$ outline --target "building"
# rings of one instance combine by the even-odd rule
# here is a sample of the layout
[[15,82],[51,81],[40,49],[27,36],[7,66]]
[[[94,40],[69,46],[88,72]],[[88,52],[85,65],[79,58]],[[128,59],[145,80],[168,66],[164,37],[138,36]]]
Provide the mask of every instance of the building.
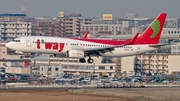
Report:
[[130,73],[134,72],[134,62],[135,56],[130,56],[128,57],[121,57],[121,73]]
[[62,74],[62,67],[59,65],[61,64],[57,65],[45,66],[40,66],[39,71],[40,75],[42,75],[46,76],[51,75],[52,76],[53,75]]
[[57,18],[65,24],[65,33],[63,33],[63,36],[66,37],[73,37],[81,35],[80,34],[80,21],[78,17],[72,17],[68,18]]
[[55,75],[63,73],[68,73],[73,74],[78,72],[79,73],[82,75],[87,76],[93,75],[102,76],[104,74],[106,74],[108,76],[113,76],[111,77],[115,76],[115,65],[117,65],[113,63],[99,64],[92,64],[84,63],[86,64],[78,63],[62,62],[51,62],[51,65],[49,66],[48,62],[36,61],[36,63],[43,63],[43,66],[40,66],[40,75],[46,75],[47,77],[47,73],[49,75]]
[[32,28],[32,33],[33,35],[44,36],[50,36],[63,37],[61,36],[66,37],[76,37],[81,36],[80,33],[80,28],[81,24],[91,24],[93,19],[89,18],[82,17],[78,15],[76,17],[73,13],[71,16],[71,14],[69,15],[64,16],[66,17],[51,18],[37,17],[33,19],[31,19],[32,23],[33,23]]
[[8,22],[6,21],[10,22],[8,21],[13,22],[20,21],[25,22],[29,19],[28,18],[26,14],[0,14],[0,22]]
[[102,19],[96,18],[98,19],[92,19],[92,24],[105,24],[105,21]]
[[[103,74],[106,73],[106,75],[111,76],[117,75],[120,71],[119,58],[115,58],[111,59],[110,58],[106,58],[98,57],[100,58],[92,57],[95,63],[94,64],[84,63],[79,63],[79,59],[78,58],[74,58],[58,57],[52,57],[54,56],[47,57],[42,55],[40,59],[40,57],[38,58],[32,59],[31,63],[33,68],[39,68],[39,71],[40,75],[47,75],[47,73],[48,73],[52,75],[56,75],[58,73],[65,73],[63,72],[69,73],[73,73],[71,74],[78,72],[83,75],[87,76],[92,74],[93,73],[95,74],[93,75],[98,75],[98,76]],[[32,70],[32,72],[36,72],[36,70]],[[52,69],[47,69],[49,67]],[[40,68],[44,68],[43,70]],[[50,61],[49,59],[50,57]],[[56,69],[57,68],[59,69]]]
[[82,17],[78,17],[79,19],[80,24],[92,24],[94,19],[92,18]]
[[138,16],[137,14],[126,14],[126,18],[130,19],[135,18],[139,17]]
[[168,28],[180,28],[180,18],[168,18],[166,21],[165,27]]
[[180,43],[178,43],[174,45],[171,45],[171,54],[180,54]]
[[4,44],[6,44],[4,42],[0,42],[0,60],[5,60],[7,56],[7,46],[6,48]]
[[93,36],[108,35],[119,35],[121,32],[121,25],[117,24],[81,24],[81,33],[85,33],[87,31]]
[[143,55],[137,55],[136,59],[135,60],[135,71],[138,72],[154,73],[165,73],[170,74],[174,72],[178,72],[180,71],[179,64],[180,66],[180,62],[177,61],[180,60],[180,55],[166,54],[145,54]]
[[6,73],[17,74],[30,74],[31,71],[30,68],[20,68],[10,67],[6,67],[5,70]]
[[36,75],[40,75],[40,68],[32,68],[32,74]]
[[180,29],[176,28],[163,28],[163,32],[162,30],[163,34],[180,34]]
[[5,69],[5,73],[21,74],[30,74],[31,73],[30,64],[30,60],[21,60],[15,59],[17,60],[1,60],[0,63],[0,67],[6,68]]
[[0,22],[0,27],[1,35],[0,35],[2,40],[5,41],[10,41],[14,39],[15,38],[25,36],[31,36],[31,24],[32,26],[31,22],[24,22],[20,21],[16,21],[14,22]]
[[[137,33],[142,33],[152,21],[152,18],[139,18],[123,19],[117,18],[109,19],[107,20],[103,18],[104,19],[100,19],[94,18],[96,19],[92,19],[92,24],[81,24],[81,34],[87,32],[85,31],[89,31],[90,34],[95,37],[97,36],[104,35],[108,35],[108,36],[112,35],[129,34],[133,34],[133,35]],[[112,16],[108,15],[106,16],[110,17]]]
[[49,18],[41,17],[37,17],[33,19],[31,19],[32,25],[32,35],[43,36],[49,36],[62,37],[65,31],[64,27],[64,23],[61,21],[55,18]]

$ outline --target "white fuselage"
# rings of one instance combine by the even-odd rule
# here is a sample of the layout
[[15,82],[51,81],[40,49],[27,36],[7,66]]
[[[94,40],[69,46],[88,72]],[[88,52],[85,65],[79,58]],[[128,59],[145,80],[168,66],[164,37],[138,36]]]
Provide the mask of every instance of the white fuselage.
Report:
[[[18,38],[15,40],[20,40],[19,42],[15,41],[9,42],[6,46],[11,49],[14,50],[24,52],[35,53],[52,54],[66,54],[67,50],[80,50],[92,48],[97,48],[113,46],[113,45],[102,44],[93,42],[89,42],[81,40],[76,40],[67,38],[49,37],[35,36],[31,36],[33,37],[24,37]],[[115,48],[115,50],[111,52],[107,52],[104,54],[100,54],[103,56],[114,57],[118,57],[129,56],[144,53],[151,51],[157,50],[157,48],[151,47],[149,47],[149,44],[146,44],[142,45],[129,45],[121,47]],[[49,46],[45,45],[45,42],[48,42],[49,44]],[[40,40],[40,43],[38,44],[37,41],[38,40]],[[43,38],[44,42],[44,43],[41,41]],[[38,50],[38,45],[39,45],[40,48]],[[46,49],[47,48],[49,49]]]

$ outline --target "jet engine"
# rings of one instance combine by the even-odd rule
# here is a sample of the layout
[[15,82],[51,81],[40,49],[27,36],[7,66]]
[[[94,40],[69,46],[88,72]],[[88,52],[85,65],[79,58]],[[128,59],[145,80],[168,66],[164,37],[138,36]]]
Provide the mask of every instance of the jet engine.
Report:
[[17,51],[14,52],[17,54],[23,54],[23,52]]
[[75,50],[68,50],[67,53],[67,57],[80,58],[84,58],[85,55],[83,51]]

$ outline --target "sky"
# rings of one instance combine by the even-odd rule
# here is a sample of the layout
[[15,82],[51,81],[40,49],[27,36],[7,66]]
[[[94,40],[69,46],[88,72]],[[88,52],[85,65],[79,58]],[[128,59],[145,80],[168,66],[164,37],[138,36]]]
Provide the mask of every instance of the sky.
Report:
[[26,4],[27,10],[27,15],[31,17],[40,16],[58,17],[58,12],[64,12],[65,14],[74,13],[79,13],[86,17],[101,17],[103,13],[111,13],[116,17],[120,17],[124,18],[126,14],[138,14],[138,17],[156,17],[159,13],[163,12],[167,13],[169,18],[180,18],[180,11],[179,13],[180,7],[180,0],[0,0],[0,13],[21,13],[21,7]]

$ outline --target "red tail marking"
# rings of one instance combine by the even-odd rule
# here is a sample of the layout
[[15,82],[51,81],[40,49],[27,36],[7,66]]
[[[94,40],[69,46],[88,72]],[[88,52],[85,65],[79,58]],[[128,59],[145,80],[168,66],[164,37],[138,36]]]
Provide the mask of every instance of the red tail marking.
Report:
[[[138,44],[158,44],[159,43],[160,35],[161,37],[162,29],[163,29],[167,14],[165,13],[160,13],[162,14],[158,14],[160,15],[151,23],[152,24],[148,26],[148,28],[144,31],[140,37],[138,37],[135,43]],[[151,26],[153,23],[155,21],[158,20],[160,24],[160,26],[154,26],[156,27],[160,27],[160,29],[158,33],[154,38],[150,38],[150,37],[154,32],[152,28],[152,26]]]

